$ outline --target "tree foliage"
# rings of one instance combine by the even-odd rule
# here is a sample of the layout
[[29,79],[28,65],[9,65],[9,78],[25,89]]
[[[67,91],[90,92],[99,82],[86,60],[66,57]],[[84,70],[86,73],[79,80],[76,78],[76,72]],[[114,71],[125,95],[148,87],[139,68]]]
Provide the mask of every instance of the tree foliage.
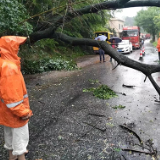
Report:
[[135,18],[136,24],[141,27],[147,32],[152,34],[153,38],[154,38],[158,29],[158,25],[155,25],[155,20],[154,20],[156,16],[158,16],[160,12],[160,9],[156,7],[150,7],[148,8],[146,9],[148,10],[143,10],[139,11],[136,17]]
[[[92,13],[85,15],[80,16],[76,19],[71,20],[69,23],[66,17],[66,13],[68,12],[68,0],[15,0],[14,2],[10,0],[1,0],[0,7],[0,12],[2,16],[1,16],[0,20],[1,28],[0,26],[1,35],[12,34],[21,34],[25,35],[29,34],[33,31],[39,31],[45,29],[49,26],[53,24],[58,16],[64,15],[63,19],[63,23],[59,28],[58,26],[58,31],[65,33],[71,36],[84,37],[92,37],[95,30],[105,30],[105,25],[106,23],[109,19],[110,15],[110,11],[99,11],[97,15]],[[73,10],[76,10],[84,7],[87,5],[94,4],[102,2],[102,0],[88,0],[84,1],[80,0],[74,1],[76,0],[72,0],[72,6]],[[79,14],[75,12],[74,14]],[[33,17],[29,19],[28,20],[29,17]]]
[[157,10],[158,14],[155,16],[153,20],[156,28],[157,28],[158,32],[157,33],[157,36],[159,31],[160,33],[160,9],[158,7]]
[[23,35],[30,34],[32,31],[32,26],[27,22],[20,24],[23,20],[29,17],[29,16],[25,7],[22,3],[18,2],[18,0],[13,0],[15,1],[9,0],[0,0],[0,27],[1,35],[12,34],[18,34]]

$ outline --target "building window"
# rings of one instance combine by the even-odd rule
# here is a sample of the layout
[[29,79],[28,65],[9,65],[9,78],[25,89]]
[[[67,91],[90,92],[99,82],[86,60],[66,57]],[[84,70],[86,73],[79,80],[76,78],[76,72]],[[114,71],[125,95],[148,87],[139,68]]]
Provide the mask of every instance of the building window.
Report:
[[121,29],[120,23],[119,25],[119,29]]

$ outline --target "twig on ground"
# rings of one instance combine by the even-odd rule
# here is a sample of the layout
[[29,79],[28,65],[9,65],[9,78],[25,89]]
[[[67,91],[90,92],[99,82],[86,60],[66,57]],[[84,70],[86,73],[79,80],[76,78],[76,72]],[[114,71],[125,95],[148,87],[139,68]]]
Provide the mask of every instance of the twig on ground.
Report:
[[149,141],[148,139],[145,143],[147,147],[148,146],[149,147],[149,151],[152,152],[154,152],[155,151],[153,147],[153,143],[154,144],[150,138]]
[[142,146],[143,146],[143,142],[137,134],[137,133],[132,130],[129,128],[123,125],[120,125],[120,127],[127,130],[132,133],[133,133],[133,135],[137,137],[141,145]]
[[149,149],[145,147],[144,146],[143,142],[142,141],[138,135],[133,131],[127,127],[123,125],[121,125],[119,126],[129,131],[130,132],[132,132],[138,139],[140,143],[140,145],[138,144],[135,145],[139,145],[139,146],[143,148],[141,149],[147,149],[149,152],[142,151],[131,149],[126,148],[128,149],[122,149],[122,151],[129,151],[141,153],[148,154],[154,157],[156,159],[154,160],[158,160],[157,157],[157,149],[156,151],[153,147],[153,143],[151,139],[150,141],[150,139],[145,142],[147,143],[145,143],[148,148],[149,146]]
[[148,152],[142,151],[131,149],[122,149],[122,151],[130,151],[134,152],[147,154],[152,155],[154,156],[155,154],[155,152]]
[[123,154],[122,157],[126,160],[127,160],[127,159]]
[[100,117],[107,117],[105,115],[101,115],[93,113],[88,113],[88,115]]
[[[151,150],[145,146],[145,147],[142,148],[145,149],[149,151]],[[142,147],[142,146],[138,144],[133,144],[136,146]]]
[[[81,138],[85,137],[88,133],[92,131],[95,127],[91,126],[94,128],[92,128],[85,133],[82,134],[79,138],[74,141],[76,142],[81,141]],[[97,122],[96,126],[98,124]],[[86,123],[85,122],[85,124],[86,124]]]
[[130,88],[134,88],[136,86],[128,85],[123,84],[122,86],[125,87]]
[[126,96],[126,94],[121,92],[116,92],[117,94],[121,94],[125,96]]
[[83,123],[88,125],[103,132],[105,132],[107,128],[103,129],[99,128],[98,127],[93,125],[86,122],[83,122]]
[[154,101],[160,103],[160,101],[156,100]]
[[91,129],[85,133],[81,135],[78,139],[75,140],[75,142],[81,141],[81,138],[85,137],[87,134],[93,130],[93,128]]
[[45,103],[39,100],[38,102],[44,105]]

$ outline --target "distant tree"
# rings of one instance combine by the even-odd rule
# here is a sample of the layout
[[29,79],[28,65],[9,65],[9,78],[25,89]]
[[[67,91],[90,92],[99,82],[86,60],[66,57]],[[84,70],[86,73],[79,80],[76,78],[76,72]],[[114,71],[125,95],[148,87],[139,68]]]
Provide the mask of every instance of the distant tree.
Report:
[[142,10],[138,12],[136,18],[135,16],[135,21],[137,25],[141,27],[147,32],[151,34],[153,38],[153,41],[155,41],[155,36],[158,29],[154,22],[154,18],[159,15],[160,11],[157,7],[150,7],[146,10]]
[[156,27],[158,31],[157,34],[157,36],[159,31],[160,33],[160,13],[159,13],[160,11],[159,7],[158,9],[157,7],[157,11],[159,14],[157,16],[155,16],[153,20]]
[[114,35],[116,38],[117,34],[115,28],[109,28],[109,31],[113,33],[113,37]]
[[134,26],[135,24],[135,19],[134,21],[135,17],[128,17],[128,15],[125,19],[124,25],[127,26]]

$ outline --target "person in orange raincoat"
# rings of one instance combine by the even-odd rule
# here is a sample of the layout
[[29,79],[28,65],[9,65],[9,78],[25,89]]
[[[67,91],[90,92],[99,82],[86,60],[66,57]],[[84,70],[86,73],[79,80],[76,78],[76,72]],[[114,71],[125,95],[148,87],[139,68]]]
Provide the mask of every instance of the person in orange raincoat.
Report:
[[160,62],[160,32],[159,34],[159,38],[157,44],[158,54],[159,60]]
[[12,36],[5,36],[0,38],[0,125],[4,125],[4,136],[5,142],[4,146],[8,151],[9,149],[9,160],[25,160],[25,152],[27,151],[27,147],[29,140],[28,122],[30,117],[33,115],[31,110],[30,109],[28,96],[24,80],[21,72],[20,63],[20,59],[18,56],[19,46],[24,43],[27,39],[26,37]]

